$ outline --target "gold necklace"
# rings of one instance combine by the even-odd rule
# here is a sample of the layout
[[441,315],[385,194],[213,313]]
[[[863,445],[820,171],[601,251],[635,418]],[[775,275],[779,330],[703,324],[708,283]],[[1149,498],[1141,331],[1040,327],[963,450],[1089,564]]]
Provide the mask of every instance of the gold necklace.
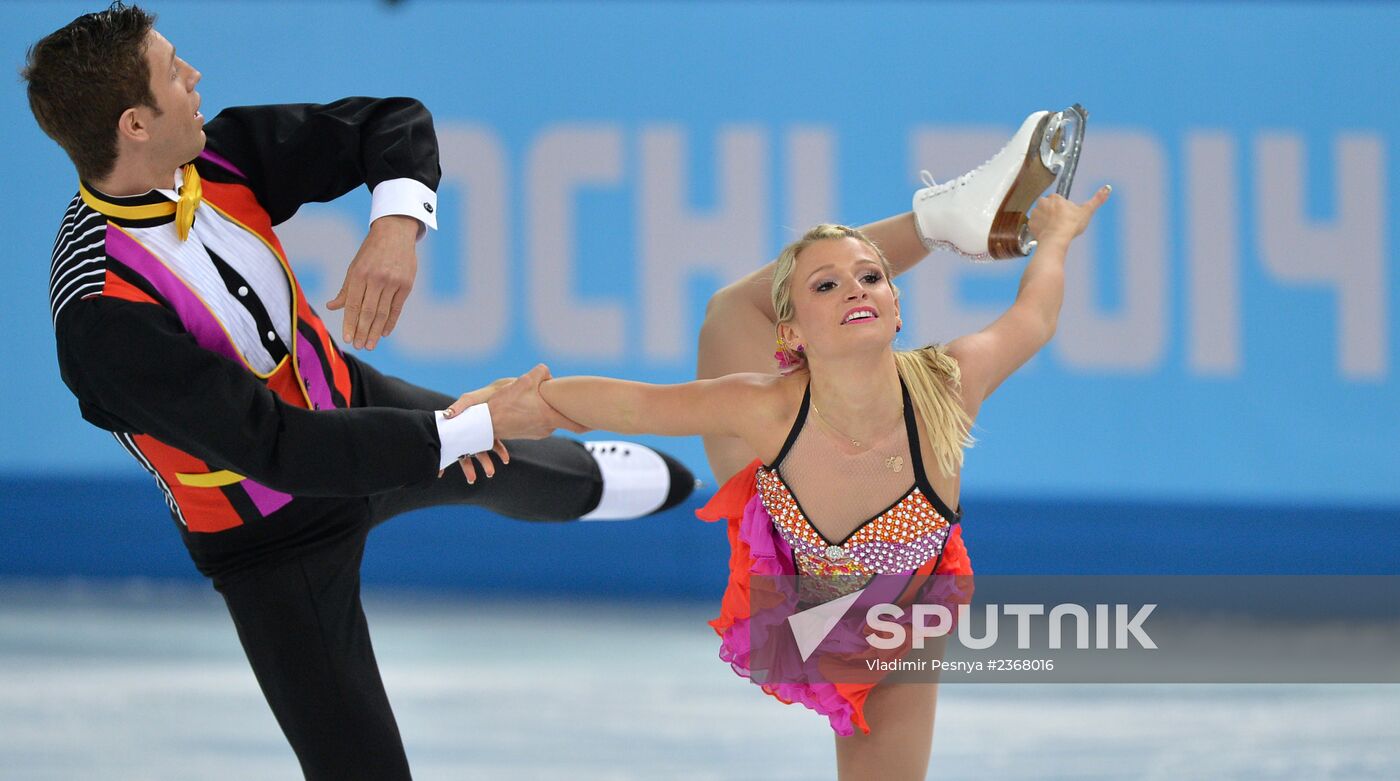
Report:
[[834,432],[848,439],[853,446],[857,448],[863,447],[859,441],[846,434],[829,422],[816,406],[813,402],[811,406],[823,423]]
[[833,424],[823,415],[813,401],[810,405],[812,409],[826,426],[836,433],[847,439],[854,447],[859,448],[864,447],[861,442],[847,434]]

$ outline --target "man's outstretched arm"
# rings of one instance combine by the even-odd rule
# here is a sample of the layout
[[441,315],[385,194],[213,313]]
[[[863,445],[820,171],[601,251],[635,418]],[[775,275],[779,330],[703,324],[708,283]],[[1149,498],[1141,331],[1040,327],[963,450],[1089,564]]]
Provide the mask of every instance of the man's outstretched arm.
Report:
[[515,396],[535,397],[536,377],[524,393],[497,393],[492,402],[499,414],[485,404],[451,420],[431,411],[376,407],[311,411],[285,403],[242,366],[199,347],[171,312],[155,305],[93,299],[70,305],[59,320],[59,361],[65,382],[78,398],[88,421],[113,431],[150,435],[220,469],[227,469],[275,489],[306,496],[364,496],[434,479],[440,470],[464,453],[489,451],[495,438],[541,437],[549,432],[544,411],[528,405],[506,406]]

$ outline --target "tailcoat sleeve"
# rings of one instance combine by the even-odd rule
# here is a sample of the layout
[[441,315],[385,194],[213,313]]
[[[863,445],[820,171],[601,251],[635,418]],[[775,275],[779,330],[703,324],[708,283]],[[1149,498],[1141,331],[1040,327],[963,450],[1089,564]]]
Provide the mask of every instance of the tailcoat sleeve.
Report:
[[370,188],[395,179],[413,179],[435,192],[441,177],[437,141],[430,113],[419,100],[404,97],[386,98],[353,97],[326,104],[293,104],[233,107],[224,110],[205,126],[208,148],[238,167],[275,225],[290,219],[303,203],[330,201],[364,184]]

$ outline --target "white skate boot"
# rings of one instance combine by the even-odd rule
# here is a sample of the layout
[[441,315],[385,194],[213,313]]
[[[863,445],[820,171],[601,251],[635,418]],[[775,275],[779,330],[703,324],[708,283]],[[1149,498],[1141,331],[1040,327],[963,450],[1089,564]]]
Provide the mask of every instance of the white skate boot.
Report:
[[922,172],[926,187],[916,192],[912,203],[918,229],[927,249],[948,249],[978,261],[1015,259],[1029,254],[1036,245],[1028,230],[1026,213],[1041,194],[1058,181],[1056,192],[1067,197],[1073,182],[1088,113],[1078,104],[1059,112],[1038,111],[1028,116],[1012,139],[992,158],[971,172],[937,185],[927,171]]
[[622,520],[638,518],[670,509],[689,497],[698,485],[692,473],[683,465],[668,455],[636,443],[621,441],[590,441],[582,443],[597,464],[602,482],[602,490],[596,508],[582,516],[580,520]]

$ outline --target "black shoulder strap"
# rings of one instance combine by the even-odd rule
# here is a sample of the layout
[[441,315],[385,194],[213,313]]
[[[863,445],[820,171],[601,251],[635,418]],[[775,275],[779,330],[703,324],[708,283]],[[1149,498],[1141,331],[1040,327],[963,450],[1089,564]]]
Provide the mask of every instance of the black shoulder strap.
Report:
[[805,422],[810,404],[810,379],[804,391],[804,395],[794,422],[782,447],[773,462],[766,468],[775,469],[780,465],[795,442]]
[[923,463],[916,417],[910,394],[902,376],[900,380],[904,419],[908,444],[915,473],[916,481],[922,486],[928,483],[926,476]]
[[924,467],[915,411],[910,394],[901,375],[900,379],[903,401],[903,407],[907,438],[914,470],[915,483],[940,513],[951,522],[956,522],[960,517],[960,509],[956,510],[949,507],[935,491]]

